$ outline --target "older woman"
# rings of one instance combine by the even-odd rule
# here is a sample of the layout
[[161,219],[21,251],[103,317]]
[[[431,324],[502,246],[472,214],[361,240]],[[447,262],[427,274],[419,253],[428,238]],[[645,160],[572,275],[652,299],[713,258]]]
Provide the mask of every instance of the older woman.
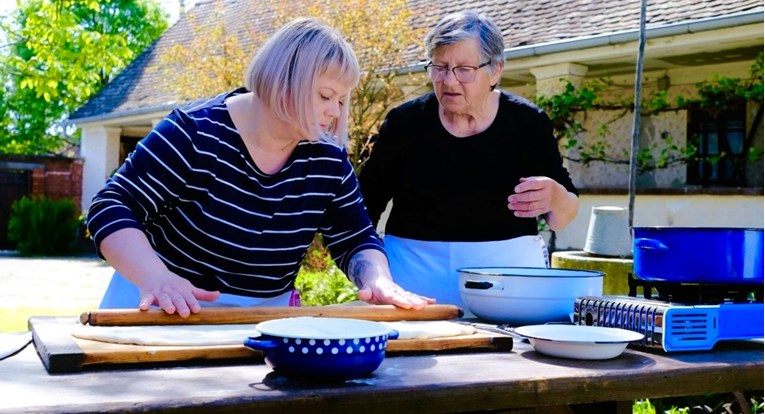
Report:
[[433,301],[402,290],[392,282],[383,246],[364,209],[354,173],[344,148],[350,91],[359,80],[358,62],[351,48],[334,29],[311,19],[297,19],[281,28],[254,57],[245,76],[246,86],[175,110],[153,129],[94,199],[87,220],[99,252],[117,270],[100,306],[107,308],[148,307],[154,305],[185,317],[200,310],[202,301],[232,306],[285,306],[297,303],[294,283],[300,264],[316,232],[320,231],[336,262],[359,287],[359,298],[371,303],[392,304],[406,308],[420,308]]
[[426,37],[427,69],[434,91],[391,110],[381,127],[370,158],[360,176],[363,196],[372,221],[376,224],[391,198],[393,203],[385,228],[385,243],[393,277],[399,285],[436,299],[441,303],[461,304],[458,268],[474,266],[509,266],[548,267],[548,254],[544,240],[538,235],[537,217],[542,216],[552,230],[560,230],[576,216],[578,209],[578,194],[562,162],[548,117],[541,110],[525,99],[497,89],[504,65],[502,36],[496,25],[483,15],[472,12],[462,12],[445,16]]

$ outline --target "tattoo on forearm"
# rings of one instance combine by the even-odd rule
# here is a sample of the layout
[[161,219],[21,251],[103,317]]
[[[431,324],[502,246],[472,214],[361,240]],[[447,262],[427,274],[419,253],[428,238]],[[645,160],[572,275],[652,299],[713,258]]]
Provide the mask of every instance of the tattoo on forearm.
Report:
[[372,269],[374,265],[370,261],[359,255],[352,258],[349,264],[349,272],[352,280],[355,285],[359,288],[363,288],[363,281],[361,280],[361,276],[370,269]]

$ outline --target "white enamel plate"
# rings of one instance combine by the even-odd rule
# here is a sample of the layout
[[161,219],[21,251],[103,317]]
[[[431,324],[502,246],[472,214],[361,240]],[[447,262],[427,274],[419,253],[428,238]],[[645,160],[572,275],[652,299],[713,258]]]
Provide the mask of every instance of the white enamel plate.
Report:
[[577,325],[547,324],[549,325],[532,325],[519,327],[514,330],[516,334],[526,337],[537,352],[556,357],[587,360],[599,360],[615,358],[621,354],[630,342],[641,340],[645,335],[635,332],[617,328]]

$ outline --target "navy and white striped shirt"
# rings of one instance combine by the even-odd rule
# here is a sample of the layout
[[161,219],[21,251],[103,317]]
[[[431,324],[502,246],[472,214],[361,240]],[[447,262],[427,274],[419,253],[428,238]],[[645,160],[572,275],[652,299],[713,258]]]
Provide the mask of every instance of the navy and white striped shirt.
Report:
[[261,172],[251,158],[227,111],[225,98],[246,91],[239,89],[204,101],[200,101],[175,110],[138,144],[137,148],[94,198],[88,214],[88,226],[97,246],[110,234],[123,228],[135,228],[143,230],[154,249],[170,270],[189,280],[197,287],[250,297],[273,297],[291,290],[305,252],[317,231],[321,233],[337,264],[346,273],[350,258],[359,251],[370,248],[383,251],[382,243],[366,213],[355,176],[344,149],[329,142],[301,141],[280,171],[271,175]]

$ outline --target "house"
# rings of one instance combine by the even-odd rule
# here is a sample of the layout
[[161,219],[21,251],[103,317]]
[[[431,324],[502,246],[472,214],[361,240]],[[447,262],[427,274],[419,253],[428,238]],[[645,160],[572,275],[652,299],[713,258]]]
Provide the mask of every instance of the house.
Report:
[[[500,87],[528,97],[559,93],[565,85],[561,78],[575,85],[607,76],[612,82],[609,94],[617,90],[630,97],[634,89],[639,34],[640,0],[522,0],[474,0],[470,2],[409,0],[410,8],[415,11],[412,26],[426,25],[446,13],[468,8],[482,11],[494,19],[506,38],[506,64]],[[222,14],[215,0],[201,0],[98,94],[71,115],[70,121],[82,130],[81,156],[84,160],[82,206],[87,211],[91,198],[139,139],[173,107],[184,102],[161,86],[167,76],[159,70],[160,56],[174,44],[188,45],[192,36],[190,19],[207,24],[217,15],[229,33],[237,33],[242,47],[253,51],[256,46],[242,26],[258,25],[267,20],[258,3],[245,0],[222,0]],[[763,50],[763,3],[759,0],[649,0],[647,4],[645,57],[642,80],[644,94],[661,89],[671,95],[690,92],[697,83],[718,76],[747,79],[751,65]],[[761,155],[757,161],[745,163],[746,172],[734,181],[722,180],[724,166],[713,165],[713,170],[696,171],[682,163],[639,176],[634,213],[634,226],[706,226],[763,227],[763,165]],[[566,162],[582,194],[579,217],[568,227],[557,234],[557,249],[582,249],[592,206],[628,206],[629,167],[595,162],[586,164]],[[641,124],[641,139],[644,144],[672,137],[685,146],[698,130],[707,133],[701,152],[715,150],[720,140],[742,140],[751,130],[754,147],[763,148],[763,123],[757,107],[747,106],[725,125],[722,136],[704,129],[714,122],[683,109],[648,117]],[[604,138],[616,151],[630,148],[632,116],[613,119],[613,110],[590,112],[582,122],[588,132],[582,133],[582,141],[592,140],[599,125],[608,122],[610,127]],[[417,44],[410,46],[410,71],[421,71],[425,62]]]

